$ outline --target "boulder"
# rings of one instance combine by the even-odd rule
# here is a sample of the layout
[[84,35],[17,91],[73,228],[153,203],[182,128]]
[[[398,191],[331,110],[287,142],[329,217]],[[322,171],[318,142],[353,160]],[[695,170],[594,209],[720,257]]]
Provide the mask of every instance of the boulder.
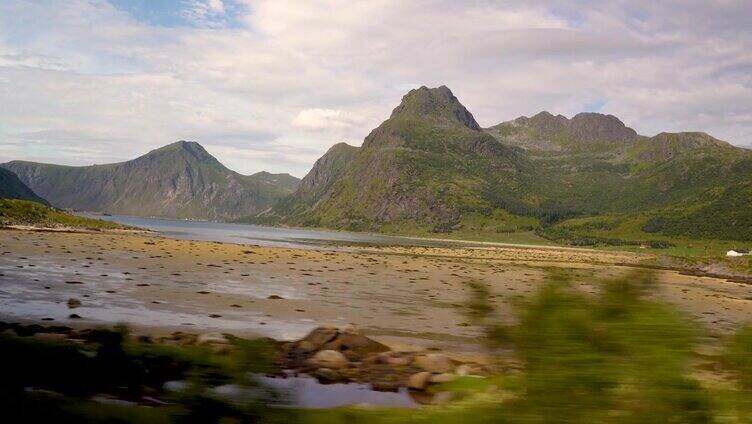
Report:
[[305,354],[313,352],[316,350],[316,346],[312,343],[306,340],[303,340],[295,344],[294,348],[297,353]]
[[328,382],[331,382],[340,380],[340,375],[335,370],[328,368],[319,368],[312,374],[321,380]]
[[416,366],[426,371],[433,373],[445,373],[452,372],[455,367],[451,359],[445,355],[437,353],[430,353],[415,358],[414,362]]
[[348,328],[338,333],[335,338],[325,344],[322,349],[334,350],[339,351],[344,353],[353,360],[361,360],[370,354],[385,352],[389,350],[387,346],[382,344],[367,337],[357,330],[353,328]]
[[336,370],[337,369],[346,368],[349,364],[349,362],[343,354],[337,351],[331,350],[323,350],[316,353],[313,357],[308,360],[308,363],[315,368],[328,368]]
[[429,383],[432,375],[429,371],[422,371],[424,372],[419,372],[411,375],[408,379],[408,388],[416,390],[425,390]]
[[314,348],[314,350],[318,350],[327,343],[333,340],[337,337],[338,333],[338,329],[335,327],[318,327],[313,330],[305,337],[300,341],[302,342],[304,341],[310,343]]

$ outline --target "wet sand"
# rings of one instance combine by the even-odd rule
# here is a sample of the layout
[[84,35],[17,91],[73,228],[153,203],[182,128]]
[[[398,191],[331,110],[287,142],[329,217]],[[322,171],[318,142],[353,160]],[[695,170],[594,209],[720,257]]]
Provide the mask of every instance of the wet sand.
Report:
[[[94,233],[87,234],[0,230],[0,320],[88,327],[123,322],[138,331],[153,333],[183,330],[194,332],[222,331],[239,335],[263,335],[281,339],[296,339],[320,324],[343,326],[352,324],[392,346],[409,345],[475,350],[480,330],[468,324],[462,306],[470,294],[469,282],[487,283],[503,317],[511,318],[514,305],[536,291],[549,269],[566,272],[585,293],[597,290],[593,280],[621,275],[649,257],[640,254],[557,248],[498,248],[355,247],[312,250],[177,240],[150,235]],[[657,296],[678,306],[713,333],[724,333],[752,320],[752,286],[715,278],[682,275],[674,271],[657,271],[661,282]],[[80,300],[80,307],[70,308],[69,299]],[[80,319],[68,318],[75,313]]]

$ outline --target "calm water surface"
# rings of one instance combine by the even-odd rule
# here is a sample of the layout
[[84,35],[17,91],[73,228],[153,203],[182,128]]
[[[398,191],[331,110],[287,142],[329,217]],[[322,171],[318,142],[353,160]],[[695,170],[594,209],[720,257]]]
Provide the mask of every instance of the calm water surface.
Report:
[[92,216],[97,218],[156,231],[168,237],[179,239],[246,244],[254,244],[266,246],[293,247],[328,247],[340,245],[383,245],[441,247],[464,246],[473,245],[463,242],[457,242],[375,234],[293,228],[269,227],[256,225],[149,218],[112,215],[114,216]]

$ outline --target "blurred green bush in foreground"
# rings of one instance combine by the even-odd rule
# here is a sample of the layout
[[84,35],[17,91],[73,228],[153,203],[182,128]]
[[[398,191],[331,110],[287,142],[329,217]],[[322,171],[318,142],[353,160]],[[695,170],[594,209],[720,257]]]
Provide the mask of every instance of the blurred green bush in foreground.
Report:
[[[234,340],[234,353],[221,355],[197,346],[170,346],[135,342],[125,336],[125,330],[93,332],[87,344],[79,345],[46,342],[26,337],[0,336],[0,405],[8,422],[109,422],[113,423],[214,422],[397,423],[669,423],[752,422],[752,326],[720,341],[703,335],[703,329],[671,307],[650,298],[656,279],[652,273],[635,272],[618,279],[593,284],[596,289],[589,294],[559,274],[552,273],[534,296],[521,302],[512,322],[500,322],[487,287],[476,283],[466,309],[473,322],[485,330],[489,350],[500,362],[512,360],[518,364],[518,370],[487,378],[463,377],[436,389],[453,392],[452,402],[415,409],[340,408],[329,410],[302,410],[285,406],[277,394],[256,384],[251,375],[268,370],[269,347],[260,341]],[[186,380],[187,389],[164,398],[169,404],[151,407],[114,405],[91,402],[91,396],[104,392],[125,399],[140,399],[151,393],[163,395],[162,385],[171,380]],[[242,395],[236,398],[218,397],[210,388],[225,384],[234,384]],[[717,354],[696,353],[701,344]]]

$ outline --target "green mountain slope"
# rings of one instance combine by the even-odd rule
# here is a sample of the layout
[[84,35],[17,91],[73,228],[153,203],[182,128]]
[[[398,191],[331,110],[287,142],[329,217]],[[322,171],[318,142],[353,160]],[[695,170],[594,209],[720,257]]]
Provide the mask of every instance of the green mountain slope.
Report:
[[291,193],[297,186],[297,179],[286,174],[275,175],[263,172],[249,176],[240,175],[226,168],[197,143],[181,141],[152,151],[134,160],[115,164],[75,167],[16,161],[7,163],[0,166],[16,173],[23,182],[46,198],[56,207],[132,215],[223,220],[233,219],[268,208],[275,201]]
[[16,174],[8,170],[0,168],[0,199],[12,199],[27,200],[44,204],[48,204],[46,200],[43,199],[36,194],[20,180]]
[[431,227],[438,231],[447,231],[460,224],[462,217],[477,212],[488,214],[496,207],[486,194],[490,186],[512,188],[516,177],[527,164],[510,148],[506,147],[482,131],[475,120],[446,87],[431,89],[423,87],[407,94],[388,120],[369,133],[360,149],[340,143],[326,153],[303,180],[298,191],[260,218],[295,225],[308,225],[365,230],[379,230],[382,224],[406,221]]
[[[559,241],[575,238],[618,242],[623,235],[636,243],[670,237],[691,237],[752,240],[752,222],[748,205],[752,204],[752,153],[702,133],[662,133],[652,137],[642,136],[612,115],[581,113],[570,119],[545,112],[481,129],[471,114],[446,87],[422,88],[409,92],[387,120],[369,134],[360,148],[338,143],[324,155],[302,181],[299,189],[269,210],[245,220],[363,230],[390,231],[396,228],[418,233],[426,231],[467,234],[469,228],[478,233],[536,230],[540,234]],[[564,228],[587,217],[603,217],[606,221]],[[629,228],[615,224],[613,216]]]

